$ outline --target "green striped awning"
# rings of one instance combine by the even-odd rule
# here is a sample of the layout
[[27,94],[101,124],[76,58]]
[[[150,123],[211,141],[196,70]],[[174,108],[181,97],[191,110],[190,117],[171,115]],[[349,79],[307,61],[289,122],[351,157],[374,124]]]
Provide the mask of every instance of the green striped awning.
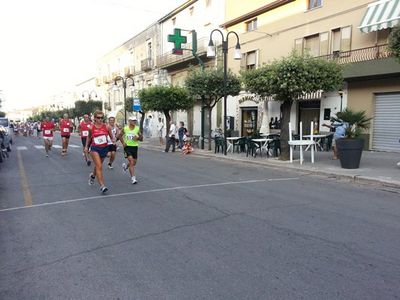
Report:
[[358,27],[361,31],[366,33],[393,27],[400,23],[400,0],[379,0],[368,5],[367,10],[363,18],[360,26]]

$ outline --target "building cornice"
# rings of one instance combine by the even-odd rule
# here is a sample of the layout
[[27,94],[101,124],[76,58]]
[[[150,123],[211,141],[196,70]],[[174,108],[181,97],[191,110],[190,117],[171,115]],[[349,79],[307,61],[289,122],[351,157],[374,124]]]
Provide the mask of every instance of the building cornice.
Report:
[[277,8],[279,7],[295,1],[296,0],[276,0],[255,10],[224,23],[220,26],[224,28],[228,28],[232,26],[245,21],[249,19],[251,19],[259,15]]

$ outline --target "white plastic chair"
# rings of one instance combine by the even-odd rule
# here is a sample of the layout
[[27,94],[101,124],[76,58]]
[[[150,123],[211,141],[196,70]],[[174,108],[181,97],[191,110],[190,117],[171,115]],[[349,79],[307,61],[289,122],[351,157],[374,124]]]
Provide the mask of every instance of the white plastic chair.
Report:
[[289,121],[289,139],[288,143],[290,147],[290,161],[292,164],[293,160],[293,150],[295,146],[299,146],[300,150],[300,164],[302,164],[304,160],[303,153],[303,146],[310,146],[311,148],[311,162],[314,163],[314,156],[315,142],[313,139],[313,122],[311,122],[311,131],[310,136],[311,134],[310,140],[303,140],[302,126],[302,122],[300,122],[300,140],[293,140],[292,137],[292,131],[291,124]]

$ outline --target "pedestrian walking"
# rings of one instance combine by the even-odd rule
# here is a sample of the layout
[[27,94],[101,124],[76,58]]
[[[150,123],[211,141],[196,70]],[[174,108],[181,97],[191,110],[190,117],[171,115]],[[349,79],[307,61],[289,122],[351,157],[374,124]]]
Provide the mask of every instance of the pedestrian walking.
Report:
[[125,172],[129,169],[132,184],[137,184],[135,173],[135,167],[137,162],[138,156],[139,141],[142,137],[139,126],[137,124],[137,119],[134,115],[128,118],[128,124],[121,131],[118,137],[122,144],[124,148],[124,154],[127,161],[123,163],[122,167],[124,172]]
[[108,169],[113,169],[112,165],[115,159],[116,155],[117,147],[116,142],[119,135],[120,131],[119,127],[115,124],[115,117],[111,115],[108,119],[108,125],[111,131],[111,135],[109,141],[108,140],[109,146],[109,156]]
[[336,143],[337,139],[342,138],[345,136],[346,129],[347,127],[347,123],[343,122],[334,122],[331,124],[323,124],[322,126],[328,127],[329,128],[333,130],[334,132],[332,143],[333,155],[333,160],[337,160],[338,159],[338,155]]
[[172,144],[172,152],[175,152],[176,140],[176,128],[175,124],[171,119],[170,123],[170,127],[167,139],[166,145],[165,152],[169,152],[170,147]]
[[62,140],[62,150],[61,155],[64,156],[67,154],[68,146],[71,133],[73,129],[73,122],[69,119],[68,114],[64,114],[62,119],[60,121],[60,132]]
[[50,152],[52,147],[53,141],[53,137],[55,129],[55,125],[54,122],[50,121],[50,120],[49,116],[46,116],[41,125],[41,127],[43,131],[43,137],[45,150],[46,156],[47,158],[49,155],[49,150]]
[[[94,114],[94,121],[93,125],[89,130],[89,135],[86,142],[85,152],[89,154],[89,148],[92,160],[94,164],[94,168],[93,172],[89,176],[89,185],[93,185],[96,177],[100,186],[100,190],[102,194],[106,193],[109,189],[105,186],[102,166],[103,162],[106,157],[108,153],[108,139],[111,135],[111,131],[109,127],[103,122],[104,116],[103,112],[98,110]],[[115,140],[112,141],[115,142]]]
[[91,159],[89,153],[86,153],[85,150],[87,139],[89,135],[89,131],[92,127],[93,124],[92,123],[90,119],[88,114],[83,115],[83,119],[79,125],[78,126],[78,131],[81,138],[82,145],[83,147],[83,156],[88,167],[89,166],[91,165]]

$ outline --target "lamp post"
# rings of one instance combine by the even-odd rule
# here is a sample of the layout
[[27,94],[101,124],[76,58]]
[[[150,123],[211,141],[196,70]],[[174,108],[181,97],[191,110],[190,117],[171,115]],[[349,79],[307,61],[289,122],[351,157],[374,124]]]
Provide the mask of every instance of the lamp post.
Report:
[[212,36],[214,32],[218,32],[221,34],[222,38],[223,65],[224,73],[223,83],[224,97],[224,155],[227,155],[227,115],[227,63],[228,43],[228,39],[230,34],[235,34],[237,41],[235,48],[234,57],[235,60],[241,60],[241,53],[240,48],[239,37],[237,33],[233,31],[231,31],[226,34],[226,39],[222,31],[218,29],[213,29],[210,34],[210,38],[207,51],[207,57],[215,57],[216,53],[214,44],[212,40]]
[[90,92],[86,90],[82,92],[82,99],[85,99],[85,92],[88,96],[88,100],[90,100],[88,101],[93,100],[92,95],[93,94],[94,94],[94,98],[96,98],[97,100],[98,95],[97,97],[97,92],[94,90],[90,91]]
[[117,87],[117,83],[118,81],[122,81],[124,93],[124,125],[127,124],[127,118],[126,101],[126,91],[128,78],[132,80],[132,86],[134,86],[134,81],[132,75],[130,75],[126,77],[118,76],[117,75],[114,79],[114,86]]

